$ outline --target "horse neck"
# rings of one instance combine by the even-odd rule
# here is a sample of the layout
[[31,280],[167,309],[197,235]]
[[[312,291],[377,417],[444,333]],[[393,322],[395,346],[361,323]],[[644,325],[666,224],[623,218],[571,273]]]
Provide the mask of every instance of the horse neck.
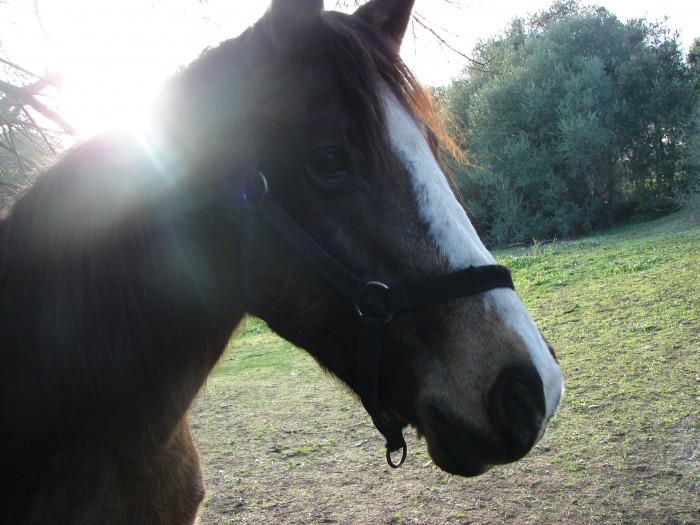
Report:
[[[34,187],[19,200],[0,231],[6,259],[0,285],[1,354],[8,357],[0,380],[6,425],[0,428],[0,433],[14,435],[18,441],[30,435],[43,436],[59,424],[76,432],[121,433],[145,426],[150,435],[165,435],[174,428],[220,355],[233,329],[244,314],[243,300],[238,291],[238,252],[233,220],[228,220],[224,203],[199,185],[188,186],[192,173],[180,173],[181,180],[160,180],[168,174],[156,169],[137,144],[119,137],[104,139],[79,147],[37,181]],[[27,394],[26,384],[37,385]]]

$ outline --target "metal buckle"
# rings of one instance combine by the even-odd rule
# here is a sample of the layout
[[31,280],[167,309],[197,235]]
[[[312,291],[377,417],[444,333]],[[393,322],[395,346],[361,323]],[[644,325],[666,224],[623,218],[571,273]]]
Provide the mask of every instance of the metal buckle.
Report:
[[247,203],[256,203],[263,197],[269,193],[269,186],[265,175],[261,172],[257,172],[258,178],[257,180],[250,180],[254,177],[249,177],[244,186],[243,193],[243,201]]
[[[389,298],[390,287],[385,283],[378,281],[367,281],[364,285],[363,293],[354,305],[358,317],[362,318],[370,316],[383,319],[384,323],[388,323],[392,318],[394,312],[389,310]],[[373,289],[379,291],[372,298]],[[367,299],[376,299],[370,303]],[[371,311],[373,309],[379,310],[376,313]]]

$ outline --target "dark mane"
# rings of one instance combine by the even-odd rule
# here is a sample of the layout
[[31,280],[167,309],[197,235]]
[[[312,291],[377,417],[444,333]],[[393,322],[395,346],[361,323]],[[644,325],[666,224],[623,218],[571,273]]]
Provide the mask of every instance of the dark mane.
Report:
[[[37,355],[20,355],[18,359],[38,362],[33,371],[41,378],[18,409],[24,416],[18,419],[29,425],[46,425],[52,422],[33,418],[31,413],[51,413],[45,404],[33,404],[33,397],[65,402],[76,409],[76,422],[87,416],[81,410],[104,410],[116,396],[124,406],[142,407],[145,413],[152,408],[141,401],[166,378],[182,375],[176,370],[181,365],[176,354],[166,361],[159,359],[157,341],[163,344],[179,339],[186,340],[193,335],[177,331],[193,325],[170,324],[175,319],[195,314],[188,305],[192,286],[201,287],[204,301],[205,283],[187,282],[203,273],[182,274],[175,289],[169,271],[181,273],[189,263],[187,251],[182,245],[194,232],[188,231],[194,204],[187,197],[188,189],[175,187],[160,178],[166,176],[144,155],[141,146],[128,136],[109,135],[79,146],[37,180],[33,189],[17,201],[9,218],[3,220],[0,251],[2,255],[0,289],[3,295],[2,318],[13,318],[8,309],[29,307],[36,296],[46,298],[35,306],[35,316],[3,332],[4,345],[33,348]],[[120,341],[109,354],[89,352],[106,339]],[[7,378],[2,388],[17,390],[22,378]],[[181,260],[162,261],[164,252],[174,250]],[[154,310],[163,318],[152,319]],[[189,399],[176,404],[187,407]],[[181,345],[173,345],[174,355]],[[103,289],[108,282],[109,295]],[[132,412],[126,418],[140,416]]]
[[[383,101],[376,84],[383,82],[416,119],[425,123],[441,147],[441,151],[460,160],[463,154],[455,141],[454,129],[445,119],[432,95],[424,88],[400,58],[392,42],[372,25],[344,14],[330,11],[323,13],[318,27],[308,33],[307,40],[299,43],[308,55],[323,54],[325,63],[332,64],[358,121],[362,123],[364,136],[355,138],[379,157],[372,159],[372,165],[379,169],[391,160],[383,157],[388,148],[371,146],[386,142]],[[269,63],[269,70],[284,71],[284,64],[275,62],[278,51],[275,47],[275,37],[268,16],[235,39],[203,52],[199,59],[177,75],[168,86],[160,119],[169,122],[170,131],[188,130],[185,142],[194,144],[192,125],[207,125],[198,132],[205,135],[209,129],[220,127],[222,119],[239,124],[230,127],[231,134],[245,132],[232,142],[230,134],[224,147],[232,157],[231,147],[233,142],[237,150],[235,164],[246,163],[242,159],[252,154],[249,137],[265,124],[260,117],[257,101],[266,96],[260,81],[261,63]],[[276,116],[287,108],[281,107],[269,112]],[[267,83],[274,83],[275,79],[266,79]],[[276,86],[267,85],[270,92]],[[209,143],[215,137],[208,136]]]
[[[384,81],[401,103],[420,121],[425,123],[448,154],[460,156],[454,137],[454,131],[441,113],[434,98],[416,78],[400,57],[389,40],[370,25],[335,12],[324,13],[329,29],[328,48],[330,52],[332,63],[342,65],[343,85],[354,91],[358,105],[369,106],[367,116],[381,114],[383,110],[375,88],[377,80]],[[374,97],[367,98],[368,93],[374,93]],[[384,130],[379,130],[383,137]]]

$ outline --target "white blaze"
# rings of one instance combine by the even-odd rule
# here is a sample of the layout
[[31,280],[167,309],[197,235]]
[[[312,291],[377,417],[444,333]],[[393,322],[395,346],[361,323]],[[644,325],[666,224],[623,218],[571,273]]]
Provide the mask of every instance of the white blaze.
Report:
[[[390,91],[385,88],[385,99],[387,126],[393,147],[410,176],[421,219],[428,225],[430,235],[439,250],[449,263],[453,271],[468,267],[495,264],[495,260],[482,243],[464,210],[452,192],[445,176],[439,166],[419,125]],[[551,417],[559,402],[563,387],[561,369],[552,356],[533,320],[514,292],[509,289],[496,289],[486,293],[486,307],[494,310],[521,338],[528,349],[532,361],[540,375],[544,386],[547,417]]]
[[446,257],[453,271],[471,266],[495,264],[495,260],[482,243],[464,210],[455,197],[429,146],[426,138],[411,115],[407,112],[394,95],[386,90],[387,94],[385,98],[387,109],[386,114],[388,129],[393,147],[410,175],[421,218],[428,224],[430,233],[442,255]]

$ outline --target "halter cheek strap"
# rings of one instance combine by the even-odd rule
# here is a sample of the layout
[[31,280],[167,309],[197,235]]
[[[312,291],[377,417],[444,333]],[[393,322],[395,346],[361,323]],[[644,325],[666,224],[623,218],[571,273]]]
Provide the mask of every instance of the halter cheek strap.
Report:
[[[473,267],[411,283],[391,286],[384,282],[360,279],[323,248],[288,214],[271,193],[265,176],[259,172],[259,178],[252,183],[247,182],[243,200],[249,204],[254,204],[257,214],[263,217],[310,266],[343,296],[353,303],[358,319],[357,356],[357,393],[376,427],[385,436],[387,448],[387,460],[390,466],[396,468],[404,462],[407,452],[407,447],[402,434],[403,423],[391,409],[382,406],[379,397],[380,386],[379,377],[381,365],[384,328],[397,313],[483,292],[497,288],[515,289],[508,268],[497,265]],[[391,453],[402,449],[402,457],[397,463],[392,460]]]

